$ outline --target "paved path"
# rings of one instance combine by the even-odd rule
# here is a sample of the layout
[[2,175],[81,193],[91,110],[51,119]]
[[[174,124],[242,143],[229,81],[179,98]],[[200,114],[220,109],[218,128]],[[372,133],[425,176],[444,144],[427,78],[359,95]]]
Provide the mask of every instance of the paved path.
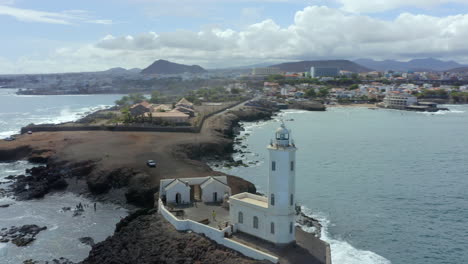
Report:
[[317,246],[316,240],[319,240],[311,234],[304,232],[298,228],[296,228],[296,235],[297,243],[281,247],[276,246],[272,243],[241,232],[235,233],[232,239],[239,242],[267,253],[278,257],[281,264],[326,264],[318,260],[312,253],[317,250],[325,250],[325,248],[321,247],[311,252],[310,249],[313,246]]

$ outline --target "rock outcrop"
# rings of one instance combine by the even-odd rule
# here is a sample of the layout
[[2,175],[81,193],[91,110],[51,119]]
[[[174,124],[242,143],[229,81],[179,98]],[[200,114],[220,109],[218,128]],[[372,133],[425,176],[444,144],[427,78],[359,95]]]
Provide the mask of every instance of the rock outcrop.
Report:
[[10,229],[4,228],[0,231],[0,242],[3,243],[11,242],[19,247],[26,246],[35,240],[36,235],[40,232],[47,229],[47,227],[40,227],[36,225],[24,225],[20,227],[13,226]]
[[88,257],[81,264],[108,263],[113,263],[130,264],[137,263],[141,264],[158,263],[172,263],[191,264],[195,263],[212,264],[216,264],[220,263],[229,264],[271,263],[264,261],[257,261],[246,257],[237,252],[220,245],[199,234],[193,233],[185,233],[176,231],[173,226],[160,216],[155,209],[150,210],[141,210],[125,218],[118,224],[114,235],[95,245],[92,249]]
[[144,207],[152,207],[154,203],[154,193],[158,191],[158,186],[151,185],[150,176],[144,172],[130,168],[118,168],[111,171],[101,170],[93,171],[86,179],[87,184],[90,191],[95,194],[102,194],[107,192],[112,188],[122,188],[127,187],[127,191],[125,195],[127,202]]
[[16,177],[14,182],[11,187],[13,192],[18,200],[25,200],[41,198],[43,197],[52,190],[61,190],[65,189],[68,185],[63,174],[59,170],[46,167],[47,166],[38,166],[40,167],[35,167],[26,171],[30,176],[21,175]]

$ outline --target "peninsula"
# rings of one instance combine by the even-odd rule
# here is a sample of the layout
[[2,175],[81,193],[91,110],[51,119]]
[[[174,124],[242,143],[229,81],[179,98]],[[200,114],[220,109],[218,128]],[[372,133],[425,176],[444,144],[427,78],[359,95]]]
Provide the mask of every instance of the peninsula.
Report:
[[[159,184],[162,179],[220,176],[225,174],[213,170],[203,161],[208,158],[220,159],[230,159],[234,144],[233,136],[241,120],[253,121],[272,117],[273,111],[249,106],[242,103],[206,118],[198,133],[188,132],[158,132],[66,131],[25,133],[17,137],[16,141],[0,142],[0,161],[9,161],[25,159],[46,164],[45,168],[33,170],[31,177],[19,177],[16,181],[20,184],[27,184],[34,180],[33,188],[17,190],[23,199],[39,198],[54,190],[62,190],[67,186],[69,191],[88,189],[92,194],[108,201],[117,202],[129,207],[146,208],[131,214],[117,225],[114,236],[94,246],[89,256],[83,263],[110,262],[141,263],[169,262],[184,258],[183,263],[221,263],[264,263],[244,256],[199,235],[179,233],[156,213]],[[257,193],[254,185],[238,177],[225,175],[229,186],[234,194],[245,192]],[[148,159],[156,160],[159,165],[154,168],[148,167],[145,163]],[[132,243],[132,247],[124,246]]]

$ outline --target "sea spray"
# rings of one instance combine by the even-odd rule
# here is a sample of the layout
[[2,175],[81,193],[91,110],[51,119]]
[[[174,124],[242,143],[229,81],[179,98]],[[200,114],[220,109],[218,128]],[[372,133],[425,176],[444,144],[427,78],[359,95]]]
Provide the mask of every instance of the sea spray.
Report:
[[[318,220],[322,226],[321,233],[321,239],[330,244],[332,260],[332,264],[390,264],[391,262],[387,259],[371,251],[359,249],[356,248],[346,241],[341,239],[335,239],[329,232],[329,227],[331,224],[328,218],[322,213],[314,213],[308,208],[304,206],[301,206],[301,210],[305,215],[313,218]],[[309,232],[316,230],[309,230],[309,227],[301,227],[304,231]]]

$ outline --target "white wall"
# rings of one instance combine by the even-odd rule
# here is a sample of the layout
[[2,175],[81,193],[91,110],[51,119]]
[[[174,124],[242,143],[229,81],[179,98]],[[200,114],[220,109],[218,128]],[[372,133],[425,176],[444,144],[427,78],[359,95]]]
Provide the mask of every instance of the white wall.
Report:
[[[223,200],[224,194],[227,193],[230,195],[230,191],[231,191],[229,187],[217,181],[212,181],[212,182],[208,184],[202,188],[202,201],[205,202],[222,202]],[[213,193],[217,191],[217,201],[213,201]]]
[[181,204],[190,203],[190,187],[181,182],[179,182],[174,186],[166,191],[166,201],[169,203],[176,203],[176,194],[179,193],[181,194]]
[[[199,185],[205,181],[209,178],[209,176],[208,177],[204,177],[184,178],[179,178],[179,180],[183,182],[187,182],[190,185]],[[175,179],[162,179],[160,182],[160,196],[165,194],[165,187],[173,181]],[[225,176],[211,176],[214,178],[226,184],[227,184],[227,177]]]
[[[199,223],[191,220],[182,220],[178,219],[169,212],[165,207],[160,198],[158,202],[159,208],[159,213],[168,221],[179,231],[191,230],[197,233],[205,235],[216,242],[234,250],[235,250],[248,257],[259,260],[268,260],[274,263],[279,262],[277,257],[258,250],[224,237],[224,233],[231,234],[231,226],[220,230]],[[236,226],[232,228],[236,231]]]

